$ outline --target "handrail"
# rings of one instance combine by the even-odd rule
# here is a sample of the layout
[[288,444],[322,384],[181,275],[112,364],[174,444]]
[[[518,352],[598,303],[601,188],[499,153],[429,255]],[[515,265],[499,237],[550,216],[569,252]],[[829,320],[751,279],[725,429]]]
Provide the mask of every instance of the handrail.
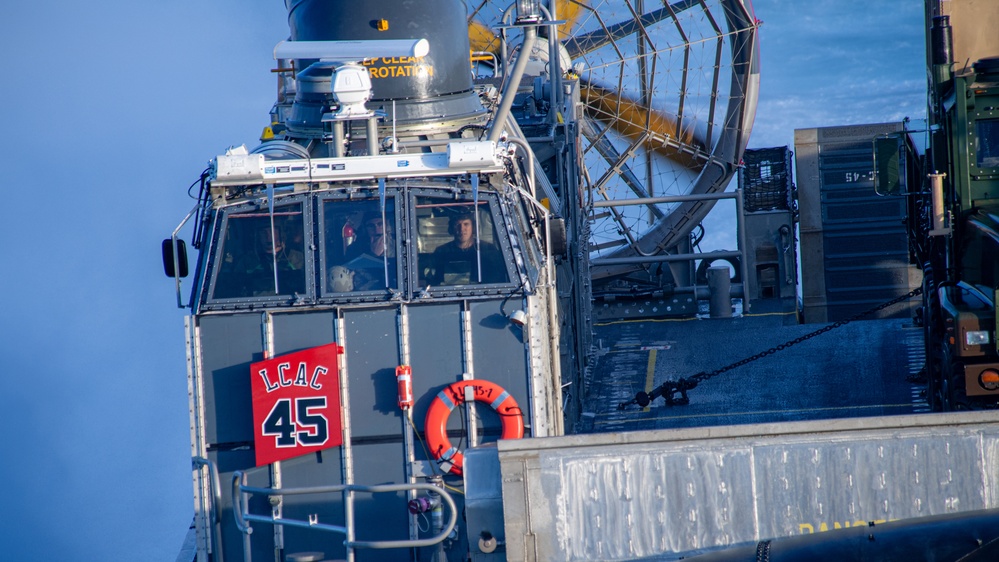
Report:
[[[731,192],[696,193],[674,196],[643,197],[619,200],[612,200],[592,202],[592,208],[612,208],[635,205],[655,205],[663,203],[679,203],[697,201],[716,201],[724,199],[734,199],[736,206],[737,244],[739,249],[735,251],[719,251],[707,253],[697,253],[648,255],[642,254],[617,258],[609,257],[605,258],[597,257],[590,260],[591,267],[600,267],[668,262],[693,261],[699,259],[710,259],[738,257],[740,261],[738,274],[742,279],[744,312],[749,312],[748,291],[744,283],[748,283],[748,263],[745,255],[746,237],[744,218],[744,196],[742,188]],[[737,290],[740,285],[733,284],[732,288]]]
[[220,532],[221,514],[219,508],[221,504],[221,488],[220,479],[217,466],[215,462],[209,459],[198,456],[192,457],[192,470],[200,470],[204,467],[209,468],[209,484],[213,500],[209,507],[209,513],[208,532],[210,544],[209,545],[210,551],[216,552],[219,558],[224,560],[222,543],[220,539]]
[[414,548],[435,545],[446,539],[455,527],[457,519],[456,503],[446,490],[431,484],[414,483],[410,484],[366,485],[352,484],[297,488],[264,488],[245,486],[246,474],[242,471],[234,471],[233,476],[233,512],[237,528],[244,534],[252,534],[252,529],[247,522],[257,522],[339,533],[347,535],[348,527],[319,523],[315,518],[305,521],[252,514],[244,511],[243,499],[244,495],[256,494],[269,495],[300,495],[334,493],[346,491],[370,493],[393,492],[412,490],[422,490],[438,494],[448,506],[450,511],[448,523],[439,534],[426,539],[369,541],[344,541],[347,548],[387,549],[396,548]]
[[204,467],[208,467],[211,480],[211,486],[213,493],[214,501],[210,507],[210,518],[213,524],[219,523],[221,519],[217,506],[221,505],[221,486],[218,471],[216,464],[212,461],[203,457],[192,457],[192,465],[197,469]]

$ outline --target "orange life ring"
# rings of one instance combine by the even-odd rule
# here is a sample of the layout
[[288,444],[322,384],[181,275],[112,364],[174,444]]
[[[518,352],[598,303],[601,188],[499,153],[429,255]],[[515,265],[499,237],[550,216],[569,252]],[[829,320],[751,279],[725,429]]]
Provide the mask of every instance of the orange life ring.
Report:
[[521,410],[512,395],[497,384],[482,380],[475,379],[460,381],[449,385],[439,392],[428,409],[425,421],[425,432],[431,455],[452,474],[462,475],[463,454],[451,444],[447,436],[447,418],[457,404],[465,402],[465,388],[472,387],[475,400],[489,404],[499,415],[501,420],[501,439],[515,439],[522,438],[524,434],[524,424]]

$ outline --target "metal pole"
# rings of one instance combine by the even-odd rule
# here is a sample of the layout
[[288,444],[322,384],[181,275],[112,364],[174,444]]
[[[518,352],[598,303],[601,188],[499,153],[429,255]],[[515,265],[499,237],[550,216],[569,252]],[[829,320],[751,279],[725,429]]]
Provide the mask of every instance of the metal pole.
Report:
[[946,228],[946,212],[944,204],[944,197],[943,180],[946,176],[946,173],[933,173],[928,175],[930,180],[932,213],[933,217],[932,225],[931,236],[937,236],[946,234],[949,232]]
[[[750,286],[747,258],[745,254],[747,246],[746,241],[747,238],[745,229],[744,212],[744,194],[742,189],[736,189],[736,215],[737,225],[738,247],[740,255],[740,261],[741,275],[743,282],[745,288]],[[743,313],[748,313],[750,310],[750,299],[751,295],[745,294],[743,297]],[[751,285],[755,286],[755,282]]]
[[[550,97],[549,119],[552,123],[556,122],[554,116],[559,109],[559,100],[561,96],[561,91],[562,77],[564,73],[561,67],[559,32],[557,25],[551,24],[548,28],[549,69]],[[540,6],[547,14],[549,21],[557,21],[557,2],[549,2],[550,6],[547,8]]]
[[691,202],[689,201],[713,201],[725,199],[735,199],[739,196],[734,192],[725,192],[723,193],[713,193],[697,194],[674,196],[665,196],[641,198],[618,200],[611,200],[594,202],[592,207],[611,207],[635,205],[650,205],[662,203]]
[[707,273],[707,279],[710,293],[709,304],[710,318],[727,318],[732,316],[731,305],[731,282],[730,273],[728,267],[722,266],[713,266],[708,268]]
[[[474,380],[471,315],[466,303],[461,311],[460,317],[462,333],[463,355],[463,380]],[[468,430],[468,448],[478,445],[477,416],[474,394],[474,388],[466,385],[464,399],[465,412]]]
[[335,120],[337,121],[333,121],[333,139],[334,157],[341,158],[345,156],[344,142],[345,138],[344,126],[343,121]]
[[[340,392],[343,409],[342,421],[343,443],[340,448],[342,472],[341,478],[344,484],[350,487],[354,482],[352,448],[351,415],[349,407],[350,401],[348,375],[345,356],[341,356],[339,367]],[[353,495],[350,488],[344,488],[342,492],[344,505],[344,514],[346,530],[346,562],[354,562],[354,552],[351,545],[354,539],[354,516]],[[342,313],[337,314],[335,340],[344,347],[346,330]]]
[[522,77],[527,64],[537,36],[537,30],[531,26],[524,29],[524,40],[512,73],[506,88],[501,98],[501,103],[493,123],[489,138],[493,142],[498,142],[503,131]]
[[370,156],[376,156],[379,154],[377,118],[375,115],[367,119],[367,140]]
[[[273,325],[273,318],[270,312],[263,312],[262,317],[262,328],[264,359],[272,359],[275,355]],[[284,557],[284,527],[278,523],[273,529],[274,541],[274,556],[275,562],[282,562]],[[281,461],[276,461],[270,465],[271,488],[278,489],[282,487],[282,478]],[[273,495],[269,498],[272,508],[272,516],[279,521],[283,515],[283,497],[279,495]]]
[[[178,308],[186,308],[182,301],[181,290],[181,278],[179,275],[179,258],[177,250],[178,233],[199,208],[201,204],[199,201],[185,217],[172,233],[171,237],[174,271]],[[196,242],[192,240],[192,244]]]
[[737,257],[743,255],[738,251],[718,251],[716,252],[698,253],[663,255],[640,257],[610,258],[596,258],[591,261],[591,265],[595,266],[616,265],[624,265],[648,263],[671,262],[704,259],[723,259]]
[[535,168],[534,154],[529,144],[521,139],[515,137],[511,137],[506,141],[522,148],[524,153],[527,157],[528,161],[528,165],[526,166],[528,174],[528,180],[531,196],[536,200],[535,173]]
[[[415,478],[413,472],[413,467],[415,463],[415,447],[413,431],[411,424],[411,410],[407,408],[402,408],[402,426],[404,454],[406,458],[406,464],[404,468],[405,477],[408,483],[415,483]],[[407,304],[400,305],[398,321],[400,365],[410,365],[409,326]],[[410,539],[417,539],[419,535],[419,526],[416,514],[409,513],[409,529]],[[416,499],[416,490],[407,490],[407,502]]]

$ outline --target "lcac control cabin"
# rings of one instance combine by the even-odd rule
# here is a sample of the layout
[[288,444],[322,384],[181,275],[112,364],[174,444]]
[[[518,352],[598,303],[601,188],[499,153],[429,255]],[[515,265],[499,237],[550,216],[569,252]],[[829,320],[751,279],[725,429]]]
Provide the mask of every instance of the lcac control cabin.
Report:
[[[394,21],[385,31],[369,26],[366,6],[304,1],[289,2],[291,40],[276,47],[280,91],[260,147],[232,149],[214,159],[202,178],[199,202],[189,216],[199,254],[189,303],[184,303],[180,285],[187,254],[176,233],[164,245],[166,270],[177,279],[178,304],[192,309],[186,321],[195,506],[194,556],[201,560],[343,559],[372,560],[466,559],[470,551],[487,552],[505,541],[500,508],[468,522],[464,490],[497,482],[498,474],[472,474],[474,462],[464,463],[463,451],[503,439],[558,435],[563,432],[563,363],[578,366],[579,356],[560,357],[560,338],[586,338],[560,315],[588,286],[565,258],[557,267],[553,253],[566,254],[565,216],[571,216],[579,184],[554,178],[577,178],[576,96],[566,96],[551,165],[543,169],[518,125],[510,104],[519,93],[523,67],[516,64],[501,94],[493,84],[472,85],[466,18],[453,0],[393,7]],[[375,77],[372,68],[415,60],[428,70],[411,76]],[[568,384],[580,382],[575,367]],[[413,39],[414,28],[429,39]]]
[[[268,559],[306,552],[359,559],[402,560],[454,553],[461,557],[486,529],[470,529],[457,521],[464,508],[463,450],[502,438],[556,435],[562,433],[561,382],[549,213],[534,194],[533,168],[516,155],[529,147],[523,139],[479,140],[483,128],[462,126],[438,139],[394,137],[384,153],[377,115],[362,108],[357,111],[328,112],[331,156],[313,157],[299,143],[274,139],[251,151],[233,148],[212,161],[194,212],[196,247],[200,250],[186,322],[198,560]],[[180,282],[186,252],[175,236],[165,243],[165,266]]]
[[[561,434],[560,379],[552,346],[558,327],[550,322],[550,257],[545,258],[543,209],[528,191],[519,164],[505,145],[459,140],[448,143],[444,152],[295,160],[234,151],[215,160],[205,213],[187,327],[193,458],[208,469],[195,471],[196,521],[207,552],[252,553],[254,559],[270,559],[276,552],[318,551],[343,556],[342,538],[315,531],[318,525],[351,527],[347,540],[366,542],[419,540],[446,531],[436,493],[425,490],[278,495],[277,489],[348,485],[425,484],[430,481],[451,491],[461,513],[461,451],[470,446],[509,437]],[[233,474],[243,473],[242,484],[276,491],[233,499]],[[442,544],[464,553],[467,537],[459,524]],[[235,510],[285,520],[283,525],[260,524],[233,514]],[[408,548],[374,551],[376,559],[410,559]],[[424,500],[430,512],[409,513]]]

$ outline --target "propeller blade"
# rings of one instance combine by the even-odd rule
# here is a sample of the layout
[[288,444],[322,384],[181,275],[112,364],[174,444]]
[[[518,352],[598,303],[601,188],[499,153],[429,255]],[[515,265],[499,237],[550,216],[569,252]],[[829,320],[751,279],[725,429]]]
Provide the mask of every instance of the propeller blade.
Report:
[[480,22],[474,20],[469,22],[469,31],[470,47],[473,52],[489,52],[494,54],[498,53],[500,45],[500,38],[487,26]]
[[566,21],[558,27],[559,37],[566,37],[571,35],[572,30],[581,14],[583,6],[587,5],[586,0],[580,0],[576,1],[568,0],[556,0],[556,10],[555,15],[557,19]]
[[564,45],[572,59],[591,52],[613,41],[618,40],[638,32],[641,26],[647,27],[695,6],[701,5],[701,0],[682,0],[666,7],[646,13],[637,20],[629,20],[582,35],[571,37],[565,41]]
[[695,153],[708,154],[706,143],[690,130],[681,130],[675,117],[631,100],[612,91],[581,81],[581,98],[584,102],[587,114],[591,117],[607,123],[619,133],[631,139],[637,139],[647,135],[649,142],[649,149],[691,170],[700,171],[707,160],[695,156]]

